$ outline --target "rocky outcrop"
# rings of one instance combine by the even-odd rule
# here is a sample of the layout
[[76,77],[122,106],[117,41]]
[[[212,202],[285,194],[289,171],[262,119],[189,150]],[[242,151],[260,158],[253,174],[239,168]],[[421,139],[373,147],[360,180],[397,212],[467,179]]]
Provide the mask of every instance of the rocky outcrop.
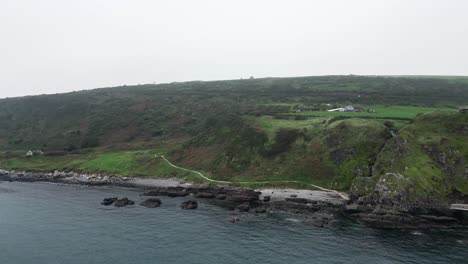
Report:
[[217,195],[215,193],[205,192],[200,192],[195,194],[195,198],[199,198],[212,199],[216,197]]
[[457,213],[449,210],[447,201],[440,200],[435,196],[418,196],[415,190],[413,181],[401,174],[395,173],[388,173],[379,177],[372,190],[367,190],[368,195],[352,195],[351,201],[346,207],[346,212],[359,221],[370,226],[382,228],[419,228],[438,227],[456,225],[462,223],[466,217],[463,213]]
[[145,207],[154,208],[159,207],[162,203],[160,199],[156,198],[150,198],[140,203],[140,205]]
[[56,170],[52,172],[42,172],[20,171],[10,170],[12,171],[2,170],[0,172],[0,180],[3,181],[34,182],[51,182],[71,184],[101,185],[110,185],[129,186],[129,178],[125,177],[114,176],[99,174],[92,174],[72,172],[68,172],[60,171]]

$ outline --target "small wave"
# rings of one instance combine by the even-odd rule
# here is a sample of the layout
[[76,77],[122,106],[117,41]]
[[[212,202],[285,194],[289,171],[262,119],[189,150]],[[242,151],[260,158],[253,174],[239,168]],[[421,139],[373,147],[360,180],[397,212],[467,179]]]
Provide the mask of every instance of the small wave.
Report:
[[411,234],[413,235],[417,235],[418,236],[423,235],[423,233],[419,231],[412,231]]
[[293,218],[287,218],[284,220],[296,223],[301,222],[297,219]]

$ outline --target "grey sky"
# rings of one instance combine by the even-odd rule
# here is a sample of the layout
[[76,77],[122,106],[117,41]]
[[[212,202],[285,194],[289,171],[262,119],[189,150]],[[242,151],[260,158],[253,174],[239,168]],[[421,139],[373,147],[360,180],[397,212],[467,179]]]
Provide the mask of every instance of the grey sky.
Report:
[[234,0],[230,1],[214,0],[161,1],[155,0],[0,0],[0,97],[61,92],[127,84],[197,80],[234,79],[243,77],[292,76],[339,74],[385,74],[468,75],[468,0],[331,0],[314,1]]

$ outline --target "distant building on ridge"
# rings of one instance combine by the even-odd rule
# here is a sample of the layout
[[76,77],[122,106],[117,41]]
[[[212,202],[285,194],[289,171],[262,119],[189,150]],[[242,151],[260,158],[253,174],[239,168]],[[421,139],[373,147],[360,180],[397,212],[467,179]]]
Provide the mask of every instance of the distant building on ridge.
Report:
[[327,110],[329,112],[354,112],[355,110],[355,108],[354,107],[349,105],[349,106],[338,108]]

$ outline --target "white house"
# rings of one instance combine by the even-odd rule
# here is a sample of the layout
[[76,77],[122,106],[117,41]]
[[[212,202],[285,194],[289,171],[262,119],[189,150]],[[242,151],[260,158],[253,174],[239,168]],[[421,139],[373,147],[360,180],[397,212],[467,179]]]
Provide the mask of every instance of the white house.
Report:
[[340,108],[338,108],[327,110],[329,112],[353,112],[355,111],[354,107],[349,105],[349,106],[344,107]]
[[328,110],[326,111],[330,112],[344,112],[344,108],[337,108]]
[[34,154],[33,153],[30,149],[26,154],[26,157],[33,157]]
[[347,105],[344,109],[345,112],[354,112],[355,110],[353,106],[348,105],[348,107]]

